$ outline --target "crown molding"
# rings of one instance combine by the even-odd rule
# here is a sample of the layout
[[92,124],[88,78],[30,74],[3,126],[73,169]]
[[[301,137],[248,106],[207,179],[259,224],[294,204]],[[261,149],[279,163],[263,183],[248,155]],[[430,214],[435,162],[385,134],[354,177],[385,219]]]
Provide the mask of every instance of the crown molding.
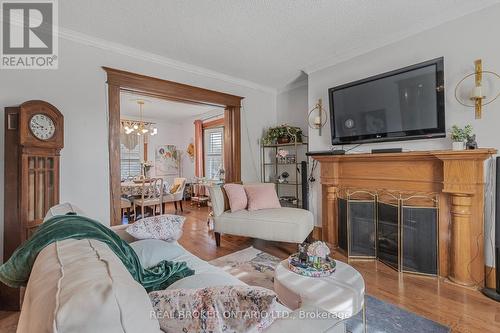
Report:
[[450,17],[443,17],[438,23],[429,23],[412,29],[405,33],[397,34],[387,38],[380,38],[370,43],[359,46],[340,53],[332,57],[328,57],[323,60],[307,66],[302,70],[309,75],[313,73],[349,60],[354,58],[385,47],[398,42],[440,26],[478,12],[490,7],[499,5],[498,1],[494,3],[487,4],[456,16]]
[[229,83],[269,93],[276,94],[278,89],[242,79],[201,67],[172,59],[154,53],[148,52],[131,47],[78,32],[67,28],[59,27],[58,35],[61,38],[85,45],[113,52],[130,57],[158,64],[164,66],[187,72],[208,77]]
[[277,92],[279,94],[299,88],[308,85],[308,78],[301,80],[287,85],[282,88],[278,89]]

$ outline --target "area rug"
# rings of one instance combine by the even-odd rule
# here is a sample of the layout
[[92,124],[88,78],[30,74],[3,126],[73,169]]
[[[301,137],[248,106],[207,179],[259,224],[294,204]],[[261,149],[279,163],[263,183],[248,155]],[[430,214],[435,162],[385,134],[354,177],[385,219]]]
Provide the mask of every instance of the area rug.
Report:
[[[368,333],[444,333],[451,332],[449,328],[440,324],[368,295],[366,295],[367,321]],[[219,267],[248,284],[273,289],[274,282],[273,279],[275,267],[278,265],[281,259],[251,247],[210,261],[212,265]],[[363,332],[362,318],[362,314],[360,313],[346,321],[347,331],[353,333]]]

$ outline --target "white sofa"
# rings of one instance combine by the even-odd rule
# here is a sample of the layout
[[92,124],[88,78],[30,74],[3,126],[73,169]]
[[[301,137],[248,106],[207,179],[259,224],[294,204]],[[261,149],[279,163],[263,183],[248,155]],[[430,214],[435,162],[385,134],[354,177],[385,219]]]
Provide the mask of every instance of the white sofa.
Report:
[[209,189],[213,210],[214,230],[216,238],[217,246],[220,246],[220,234],[228,234],[255,238],[272,241],[277,241],[295,243],[302,243],[309,235],[312,231],[314,226],[314,219],[311,212],[303,209],[286,207],[271,209],[265,209],[253,211],[243,210],[233,213],[226,209],[224,194],[220,186],[211,186]]
[[[70,239],[50,244],[39,253],[33,267],[24,296],[17,332],[22,333],[51,333],[121,332],[138,333],[161,332],[158,321],[153,315],[153,309],[148,295],[144,288],[134,280],[120,260],[108,246],[96,240],[83,240]],[[189,268],[196,270],[194,275],[177,281],[166,289],[185,288],[202,288],[211,286],[244,284],[241,280],[195,256],[177,244],[181,249],[183,254],[172,260],[186,262]],[[291,312],[285,307],[280,305],[280,310],[289,314],[289,318],[276,320],[264,333],[297,333],[306,331],[315,332],[344,333],[344,323],[333,319],[325,320],[302,319],[304,313],[313,313],[320,316],[324,311],[312,308],[304,308]],[[83,215],[75,206],[65,203],[50,210],[46,218],[53,216],[77,211]],[[122,239],[129,243],[137,240],[125,232],[127,225],[111,227]]]
[[[120,260],[104,243],[93,240],[78,240],[70,239],[51,244],[41,251],[36,260],[26,289],[17,331],[18,333],[39,332],[65,333],[72,332],[138,332],[142,333],[160,332],[159,324],[152,314],[153,309],[145,289],[133,279]],[[167,288],[201,288],[211,286],[245,284],[222,269],[211,265],[183,249],[183,253],[174,261],[185,261],[189,267],[195,270],[195,275],[179,280]],[[304,326],[311,332],[344,332],[343,323],[332,320],[299,320],[302,316],[300,311],[304,311],[317,313],[317,309],[308,308],[295,311],[286,319],[278,319],[264,333],[283,333],[304,332]],[[127,241],[135,240],[124,231],[124,227],[112,228]],[[282,311],[289,312],[287,308],[280,306]]]

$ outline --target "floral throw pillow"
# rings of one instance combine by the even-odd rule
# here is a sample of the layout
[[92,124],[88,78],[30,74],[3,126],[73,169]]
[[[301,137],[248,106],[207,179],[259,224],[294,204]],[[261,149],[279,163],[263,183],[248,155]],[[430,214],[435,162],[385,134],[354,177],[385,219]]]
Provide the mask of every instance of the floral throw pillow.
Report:
[[154,312],[153,316],[159,321],[161,330],[168,333],[172,332],[195,333],[202,332],[221,333],[262,332],[272,323],[276,314],[276,294],[272,291],[263,287],[241,286],[224,286],[199,289],[179,289],[155,291],[149,293]]
[[182,228],[186,217],[175,215],[165,214],[163,215],[154,216],[142,219],[130,225],[125,231],[137,239],[158,239],[166,241],[176,241],[182,236]]

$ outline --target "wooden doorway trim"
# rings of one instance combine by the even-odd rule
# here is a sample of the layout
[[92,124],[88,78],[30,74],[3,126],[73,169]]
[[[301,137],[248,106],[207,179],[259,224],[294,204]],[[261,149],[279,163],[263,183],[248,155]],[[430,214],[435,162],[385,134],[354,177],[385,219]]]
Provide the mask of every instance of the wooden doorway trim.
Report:
[[224,155],[226,175],[226,180],[230,182],[241,182],[241,141],[240,114],[242,97],[179,83],[102,66],[107,75],[109,118],[109,139],[110,195],[111,225],[121,224],[120,196],[121,198],[120,177],[120,92],[125,91],[180,102],[218,106],[224,108],[224,125],[225,129],[224,140]]

